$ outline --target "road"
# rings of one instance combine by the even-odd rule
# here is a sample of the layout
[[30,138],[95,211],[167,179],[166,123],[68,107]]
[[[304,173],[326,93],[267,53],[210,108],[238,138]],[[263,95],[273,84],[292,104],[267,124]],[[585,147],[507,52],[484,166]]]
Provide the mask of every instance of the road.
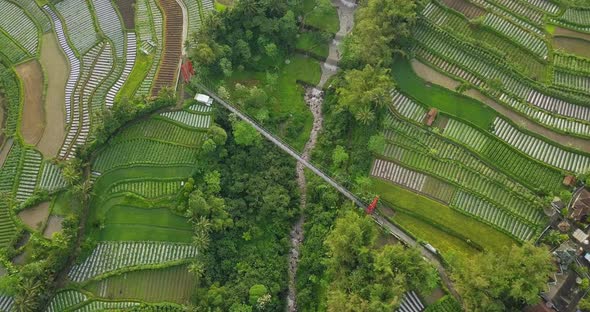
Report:
[[[287,153],[340,192],[343,195],[353,202],[360,208],[364,210],[368,205],[365,203],[348,190],[335,181],[329,176],[301,156],[298,152],[293,149],[286,143],[259,124],[253,119],[236,108],[221,98],[202,84],[197,84],[201,89],[218,103],[247,123],[254,127],[258,132],[278,147]],[[403,230],[390,222],[382,216],[375,212],[372,216],[375,222],[388,232],[394,236],[401,242],[408,246],[418,248],[421,252],[424,258],[431,262],[436,268],[443,282],[456,299],[461,300],[451,282],[442,263],[437,255],[433,253],[404,232]]]

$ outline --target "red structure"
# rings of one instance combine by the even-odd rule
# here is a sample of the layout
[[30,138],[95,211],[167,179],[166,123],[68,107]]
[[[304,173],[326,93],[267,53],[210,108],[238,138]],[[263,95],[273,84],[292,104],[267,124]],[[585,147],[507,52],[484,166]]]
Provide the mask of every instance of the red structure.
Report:
[[185,83],[188,83],[194,74],[195,74],[194,69],[190,60],[186,60],[182,65],[181,68],[181,72]]
[[379,196],[376,196],[369,206],[365,210],[367,214],[372,214],[374,210],[377,206],[378,200],[379,200]]

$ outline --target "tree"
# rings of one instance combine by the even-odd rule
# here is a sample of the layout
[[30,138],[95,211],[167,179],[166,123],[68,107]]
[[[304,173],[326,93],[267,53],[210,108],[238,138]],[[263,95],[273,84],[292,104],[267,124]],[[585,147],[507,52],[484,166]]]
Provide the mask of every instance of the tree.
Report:
[[353,69],[346,72],[340,85],[336,90],[338,97],[338,107],[340,110],[347,111],[353,114],[356,119],[366,124],[373,120],[377,109],[384,107],[386,103],[383,99],[389,96],[389,93],[395,86],[388,69],[367,65],[361,70]]
[[261,138],[259,133],[251,126],[247,123],[243,121],[237,121],[233,123],[233,133],[235,142],[239,145],[246,146],[253,146],[257,145],[261,142]]
[[388,68],[392,62],[395,54],[404,54],[404,49],[408,47],[408,40],[411,34],[411,30],[417,20],[418,12],[425,1],[419,0],[367,0],[357,11],[355,18],[355,26],[352,33],[344,42],[344,53],[342,61],[345,67],[361,67],[365,64],[370,64],[374,66],[381,65]]
[[336,167],[340,167],[348,161],[349,157],[349,156],[345,149],[341,145],[337,145],[334,150],[332,155],[332,159],[334,164]]
[[384,136],[380,134],[376,135],[374,135],[370,137],[367,148],[372,152],[376,154],[383,154],[385,147],[386,142]]
[[249,301],[250,305],[256,305],[257,301],[263,296],[267,294],[268,294],[268,290],[265,285],[257,284],[252,286],[249,290]]
[[501,252],[491,252],[472,258],[464,260],[452,274],[457,289],[461,294],[467,309],[471,311],[503,311],[522,308],[525,304],[533,304],[539,301],[538,293],[542,291],[553,269],[550,253],[543,248],[538,248],[528,242],[520,246],[505,247]]

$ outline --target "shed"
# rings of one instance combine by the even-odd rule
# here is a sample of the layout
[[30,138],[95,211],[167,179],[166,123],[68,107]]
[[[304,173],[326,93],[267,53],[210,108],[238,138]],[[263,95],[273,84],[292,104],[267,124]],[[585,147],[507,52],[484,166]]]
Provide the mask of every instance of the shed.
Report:
[[571,175],[568,175],[564,177],[563,181],[563,185],[568,186],[574,186],[576,182],[576,178],[575,177]]
[[208,106],[211,106],[213,102],[213,99],[207,95],[198,93],[200,94],[196,94],[194,98],[197,102],[204,104]]
[[583,188],[574,194],[574,197],[572,202],[571,213],[570,217],[577,221],[581,221],[586,216],[590,214],[590,192],[587,188]]
[[438,111],[436,108],[431,108],[427,114],[425,115],[424,122],[427,126],[431,126],[437,117]]

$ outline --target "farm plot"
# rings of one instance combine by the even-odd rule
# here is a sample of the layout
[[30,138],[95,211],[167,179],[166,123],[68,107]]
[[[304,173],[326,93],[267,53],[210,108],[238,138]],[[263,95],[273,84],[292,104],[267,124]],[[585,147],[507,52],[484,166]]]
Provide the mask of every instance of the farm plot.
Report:
[[483,25],[487,26],[499,32],[508,38],[516,42],[526,49],[531,51],[538,56],[545,59],[548,55],[548,48],[545,42],[540,38],[535,36],[529,32],[510,22],[497,15],[491,14],[487,14],[483,22]]
[[75,149],[85,143],[90,131],[90,100],[93,93],[100,84],[109,74],[112,64],[112,54],[110,44],[102,44],[102,43],[92,48],[89,52],[85,54],[82,60],[82,67],[80,79],[73,92],[72,107],[70,112],[71,118],[71,124],[64,142],[59,152],[59,156],[64,159],[71,159],[74,155]]
[[44,163],[40,180],[38,187],[41,190],[45,190],[49,192],[54,192],[61,189],[66,187],[67,183],[63,177],[61,170],[57,165],[45,162],[47,163]]
[[197,149],[148,139],[136,139],[113,145],[112,145],[105,151],[99,154],[93,167],[94,170],[104,173],[117,168],[135,165],[158,165],[162,164],[173,165],[191,165],[195,163],[197,158],[198,153]]
[[110,310],[117,311],[126,310],[135,306],[139,306],[141,304],[137,302],[115,301],[92,301],[75,310],[75,312],[85,312],[106,311]]
[[182,0],[187,9],[188,17],[188,34],[189,36],[194,33],[198,31],[201,25],[201,15],[199,5],[197,1],[201,0]]
[[558,68],[563,69],[566,71],[573,72],[573,71],[587,74],[590,74],[590,59],[582,58],[578,57],[574,55],[556,52],[553,59],[554,66]]
[[[539,25],[543,24],[543,20],[544,16],[543,12],[541,12],[531,7],[526,5],[519,1],[509,0],[494,0],[499,6],[507,9],[507,11],[520,16],[524,18],[524,20],[529,20],[535,24]],[[488,7],[493,7],[496,5],[491,3],[493,1],[484,0]]]
[[154,81],[151,93],[153,95],[158,95],[161,89],[165,87],[174,86],[178,75],[181,55],[182,53],[182,36],[183,30],[182,19],[182,10],[175,0],[158,0],[163,10],[165,18],[165,37],[162,60]]
[[211,123],[211,116],[207,115],[191,113],[187,111],[174,111],[172,112],[166,112],[160,115],[169,120],[180,123],[182,125],[194,128],[208,128]]
[[550,165],[578,174],[583,173],[590,169],[590,157],[572,152],[555,145],[550,144],[543,140],[521,132],[503,119],[497,118],[494,122],[494,131],[495,135],[515,148],[532,157]]
[[149,180],[144,179],[137,181],[126,181],[113,185],[106,194],[111,194],[129,192],[139,195],[144,198],[157,198],[176,194],[180,191],[183,180],[174,180],[170,181],[164,180]]
[[486,11],[479,7],[466,0],[443,0],[442,2],[447,6],[465,15],[468,19],[476,18],[485,14]]
[[0,202],[0,248],[5,247],[12,240],[16,233],[16,227],[10,215],[9,209],[8,205],[4,202]]
[[23,222],[26,225],[30,228],[38,231],[42,230],[42,226],[48,218],[50,210],[50,201],[46,201],[31,207],[27,208],[24,210],[18,213],[18,216]]
[[18,182],[16,192],[16,199],[20,201],[24,201],[30,197],[35,190],[37,183],[38,176],[42,158],[40,154],[36,151],[32,149],[26,149],[25,151],[19,167],[19,171]]
[[126,273],[110,277],[100,281],[91,283],[85,288],[100,297],[106,298],[119,299],[133,298],[147,302],[172,302],[180,304],[184,304],[188,303],[195,287],[196,281],[194,275],[189,273],[187,266],[183,265],[163,269],[143,270]]
[[[118,10],[121,14],[125,28],[129,30],[135,29],[134,7],[136,6],[136,0],[115,0],[114,4],[115,3],[118,8]],[[142,0],[137,0],[140,1]]]
[[0,295],[0,311],[11,311],[13,307],[14,301],[14,300],[12,297],[3,295]]
[[495,140],[476,129],[468,125],[455,120],[451,118],[444,132],[446,136],[468,147],[504,171],[509,172],[525,184],[535,188],[540,188],[546,190],[558,190],[561,184],[562,176],[559,171],[543,165],[532,160],[520,154],[499,141]]
[[145,78],[142,82],[137,91],[136,95],[145,95],[149,94],[151,88],[159,66],[163,49],[163,20],[162,13],[154,0],[140,0],[136,8],[138,16],[138,30],[142,51],[154,54],[151,66]]
[[143,138],[164,141],[174,142],[181,145],[196,147],[200,146],[206,135],[204,131],[195,131],[194,129],[182,127],[175,123],[170,122],[162,119],[151,118],[147,120],[130,126],[120,135],[113,138],[111,142],[114,144],[130,140]]
[[69,278],[76,282],[81,282],[107,273],[114,272],[122,268],[140,266],[159,264],[176,261],[184,260],[196,257],[198,253],[197,248],[189,244],[170,243],[160,242],[148,242],[100,242],[91,255],[80,264],[74,265],[68,274]]
[[48,18],[37,4],[35,0],[19,0],[18,2],[21,7],[32,16],[35,21],[41,28],[42,32],[48,32],[51,28],[51,24]]
[[418,122],[422,122],[427,112],[426,108],[422,107],[422,106],[406,96],[400,93],[399,91],[394,90],[391,92],[392,100],[392,105],[395,109],[399,113],[406,118]]
[[544,11],[547,14],[553,15],[559,12],[560,8],[559,6],[552,2],[548,0],[525,0],[526,3],[535,7],[536,9]]
[[125,65],[121,74],[118,79],[108,92],[106,98],[106,106],[110,108],[114,105],[114,101],[117,94],[129,76],[134,66],[136,58],[137,46],[136,37],[134,32],[128,32],[127,35],[127,48],[125,54]]
[[20,105],[21,101],[20,94],[20,83],[14,71],[10,68],[6,67],[0,62],[0,86],[2,87],[1,94],[2,92],[5,103],[4,120],[4,134],[10,136],[15,134],[17,130],[17,124],[20,113]]
[[63,102],[65,104],[65,89],[68,77],[68,64],[60,48],[54,33],[46,33],[43,37],[43,43],[41,49],[40,61],[46,75],[46,82],[47,84],[45,97],[44,116],[44,121],[51,121],[51,126],[45,128],[37,147],[42,154],[49,158],[57,156],[60,148],[64,141],[65,137],[65,115]]
[[14,67],[23,84],[24,101],[21,123],[20,132],[25,142],[31,145],[36,145],[43,135],[45,124],[43,104],[44,85],[43,73],[42,69],[38,61],[34,60]]
[[14,42],[11,38],[4,34],[4,32],[0,31],[0,53],[7,57],[10,62],[14,64],[18,63],[29,57],[26,51]]
[[587,58],[590,58],[590,41],[584,39],[566,36],[559,36],[557,35],[553,37],[552,44],[557,48],[568,53]]
[[[64,0],[57,3],[55,6],[59,13],[64,18],[70,40],[79,54],[84,54],[98,41],[97,33],[94,27],[93,19],[87,2],[83,0]],[[52,17],[55,25],[55,18]],[[44,10],[48,10],[47,5]]]
[[514,218],[503,210],[476,196],[465,192],[460,191],[455,193],[455,197],[451,203],[451,207],[457,208],[475,216],[505,231],[511,235],[522,241],[528,240],[535,234],[535,228]]
[[554,20],[560,24],[565,26],[579,31],[586,32],[590,31],[590,9],[578,7],[570,7],[560,16]]
[[79,60],[74,53],[68,42],[65,34],[65,30],[59,18],[52,10],[49,6],[44,6],[44,10],[46,10],[50,16],[54,24],[59,44],[64,52],[69,63],[69,75],[65,89],[65,108],[66,116],[65,120],[68,125],[71,121],[72,117],[72,96],[78,80],[80,76],[80,69],[81,65]]
[[109,0],[93,0],[93,4],[95,15],[97,18],[99,26],[106,37],[108,37],[113,43],[113,47],[118,58],[122,58],[125,50],[125,36],[122,28],[122,24],[112,2]]
[[579,92],[590,93],[590,79],[587,74],[581,74],[555,69],[553,79],[553,84],[559,86],[574,90]]
[[67,290],[59,292],[54,296],[50,302],[48,308],[47,306],[46,312],[60,312],[65,311],[69,308],[79,304],[87,300],[86,295],[78,291],[74,290]]
[[40,31],[34,21],[30,19],[23,9],[10,1],[4,0],[0,0],[0,7],[3,7],[0,11],[0,29],[2,29],[27,51],[29,55],[33,56],[37,55],[37,53],[39,42],[39,35]]

